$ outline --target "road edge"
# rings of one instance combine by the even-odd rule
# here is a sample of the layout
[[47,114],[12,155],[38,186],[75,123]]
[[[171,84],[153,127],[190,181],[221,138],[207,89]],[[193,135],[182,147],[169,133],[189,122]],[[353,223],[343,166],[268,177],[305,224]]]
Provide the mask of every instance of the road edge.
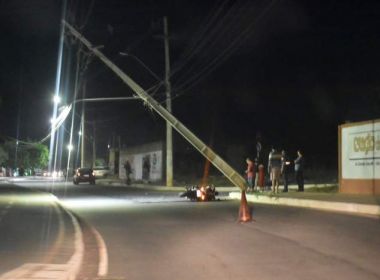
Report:
[[[341,202],[323,201],[307,199],[290,198],[263,196],[258,196],[254,194],[246,194],[247,201],[252,202],[264,204],[278,205],[298,207],[307,208],[330,211],[335,211],[348,213],[353,214],[358,214],[371,215],[380,217],[380,206],[376,205],[361,204],[355,203]],[[241,192],[230,192],[228,196],[232,199],[239,200],[241,199]]]

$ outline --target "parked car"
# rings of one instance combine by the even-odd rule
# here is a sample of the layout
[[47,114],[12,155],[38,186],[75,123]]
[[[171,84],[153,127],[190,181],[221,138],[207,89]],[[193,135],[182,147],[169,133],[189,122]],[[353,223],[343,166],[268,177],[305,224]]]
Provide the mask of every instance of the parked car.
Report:
[[90,168],[78,168],[75,172],[74,176],[73,177],[73,182],[74,184],[78,184],[83,182],[87,182],[93,185],[95,184],[95,180],[94,171]]
[[93,169],[95,178],[102,178],[107,177],[110,173],[109,167],[94,167]]

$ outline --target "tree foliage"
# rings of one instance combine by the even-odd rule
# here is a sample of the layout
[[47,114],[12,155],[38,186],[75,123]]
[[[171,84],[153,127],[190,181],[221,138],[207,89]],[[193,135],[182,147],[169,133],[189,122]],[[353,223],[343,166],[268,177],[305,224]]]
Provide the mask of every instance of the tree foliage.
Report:
[[[49,152],[47,146],[39,143],[18,144],[16,141],[8,141],[0,146],[0,164],[9,166],[10,167],[21,167],[29,169],[33,169],[40,168],[42,169],[47,167],[48,161],[48,156]],[[1,154],[3,150],[4,154]]]

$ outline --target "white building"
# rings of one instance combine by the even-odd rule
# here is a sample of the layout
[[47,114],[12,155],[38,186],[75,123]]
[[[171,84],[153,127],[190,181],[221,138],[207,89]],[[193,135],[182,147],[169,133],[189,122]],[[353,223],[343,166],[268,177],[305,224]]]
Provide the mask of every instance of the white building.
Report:
[[339,126],[338,132],[339,142],[339,174],[340,192],[351,193],[372,194],[376,195],[380,194],[380,120],[374,120],[362,122],[350,123]]
[[131,172],[130,177],[132,181],[155,182],[162,181],[163,177],[163,144],[160,142],[156,142],[154,143],[146,144],[139,146],[129,147],[125,149],[120,150],[119,157],[119,179],[126,179],[126,174],[125,165],[128,161],[131,168]]

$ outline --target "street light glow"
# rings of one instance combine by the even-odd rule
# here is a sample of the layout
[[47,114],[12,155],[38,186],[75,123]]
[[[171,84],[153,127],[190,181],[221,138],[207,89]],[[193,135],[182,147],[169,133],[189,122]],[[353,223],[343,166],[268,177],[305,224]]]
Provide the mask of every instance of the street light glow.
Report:
[[70,151],[74,150],[73,149],[73,145],[69,144],[68,146],[67,144],[67,149]]
[[54,95],[53,100],[53,101],[55,104],[59,104],[61,101],[61,100],[60,96],[56,95]]

